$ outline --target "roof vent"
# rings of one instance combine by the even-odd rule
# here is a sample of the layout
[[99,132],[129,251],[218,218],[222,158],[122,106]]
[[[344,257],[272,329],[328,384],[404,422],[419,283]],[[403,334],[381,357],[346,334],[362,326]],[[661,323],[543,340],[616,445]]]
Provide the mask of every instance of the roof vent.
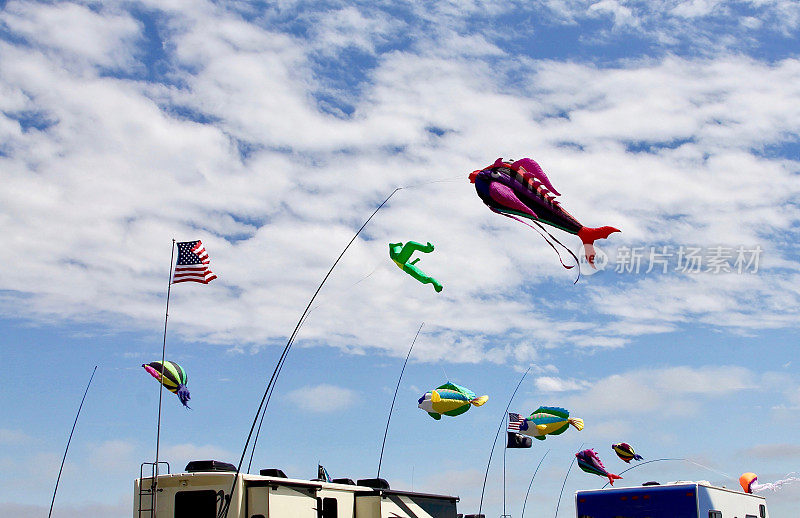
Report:
[[277,478],[288,478],[282,470],[275,468],[270,468],[266,469],[261,469],[259,475],[272,477]]
[[390,489],[389,483],[385,479],[377,478],[373,478],[369,479],[359,479],[356,485],[369,487],[375,489],[381,489],[386,490]]
[[356,485],[354,481],[352,479],[346,478],[336,478],[331,480],[332,483],[342,484],[351,485]]
[[232,464],[214,460],[195,460],[188,463],[185,468],[186,472],[233,472],[237,471],[236,467]]
[[655,481],[649,481],[644,483],[643,482],[642,486],[653,486],[660,485],[660,483]]

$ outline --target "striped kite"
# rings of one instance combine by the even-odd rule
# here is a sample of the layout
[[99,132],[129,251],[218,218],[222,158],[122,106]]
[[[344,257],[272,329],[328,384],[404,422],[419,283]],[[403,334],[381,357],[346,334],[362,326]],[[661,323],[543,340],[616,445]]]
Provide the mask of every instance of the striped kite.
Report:
[[163,365],[163,378],[162,375],[162,361],[155,361],[148,364],[142,364],[143,368],[166,388],[173,393],[177,395],[181,402],[185,407],[189,408],[187,403],[190,398],[190,394],[186,384],[188,379],[185,370],[177,363],[170,361],[165,361]]

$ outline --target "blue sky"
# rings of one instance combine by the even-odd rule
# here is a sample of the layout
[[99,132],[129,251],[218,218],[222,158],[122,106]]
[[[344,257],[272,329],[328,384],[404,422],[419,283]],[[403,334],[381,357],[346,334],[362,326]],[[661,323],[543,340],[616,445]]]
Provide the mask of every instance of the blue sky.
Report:
[[[256,467],[279,467],[295,478],[314,478],[319,460],[333,476],[364,478],[375,473],[385,419],[403,359],[419,323],[425,322],[399,392],[381,473],[395,487],[460,495],[462,512],[476,512],[490,444],[515,383],[531,367],[511,409],[527,414],[540,405],[564,405],[587,425],[507,456],[507,507],[517,517],[535,464],[550,449],[531,494],[525,516],[551,516],[566,469],[579,446],[594,447],[612,472],[627,468],[609,449],[613,442],[628,441],[646,458],[689,459],[651,464],[626,474],[624,482],[704,480],[733,487],[741,472],[754,471],[766,483],[800,468],[797,338],[800,298],[797,251],[800,96],[800,6],[792,0],[583,0],[419,2],[229,2],[144,0],[95,2],[0,2],[0,349],[4,361],[0,434],[0,515],[14,517],[45,516],[69,429],[94,364],[98,366],[63,474],[54,516],[130,517],[133,479],[154,454],[157,386],[139,365],[160,358],[170,241],[203,239],[218,279],[209,285],[179,284],[172,289],[167,356],[189,371],[192,411],[166,399],[162,451],[175,471],[193,459],[238,460],[253,414],[278,356],[315,287],[358,226],[396,186],[401,189],[352,246],[318,297],[282,372],[254,461]],[[575,279],[531,229],[491,213],[479,200],[466,175],[500,158],[536,158],[561,194],[562,204],[586,226],[612,225],[623,230],[597,245],[609,259],[604,270]],[[448,379],[491,398],[461,417],[434,422],[415,406],[418,396]],[[409,240],[436,243],[419,265],[446,286],[440,295],[404,275],[387,259],[386,243]],[[574,490],[601,487],[603,480],[572,470],[558,516],[572,516]],[[767,495],[772,517],[789,517],[800,502],[800,486]],[[484,511],[499,516],[503,505],[499,455],[490,474]],[[680,269],[679,258],[692,251],[704,261],[696,274]],[[758,259],[736,272],[737,249]],[[559,233],[558,238],[577,253],[579,239]],[[638,273],[628,258],[642,256]]]

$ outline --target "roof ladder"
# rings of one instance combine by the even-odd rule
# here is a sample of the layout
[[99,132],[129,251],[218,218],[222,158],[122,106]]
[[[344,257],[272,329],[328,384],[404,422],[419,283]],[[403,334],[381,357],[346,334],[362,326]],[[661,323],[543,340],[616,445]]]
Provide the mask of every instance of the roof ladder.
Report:
[[[170,467],[168,462],[162,461],[157,463],[151,462],[141,463],[140,470],[138,500],[137,509],[139,518],[156,518],[155,504],[157,491],[162,493],[163,489],[155,488],[157,465],[166,465],[166,474],[170,474]],[[144,476],[145,466],[149,466],[150,474],[146,479]],[[157,470],[159,474],[162,474],[161,470]]]

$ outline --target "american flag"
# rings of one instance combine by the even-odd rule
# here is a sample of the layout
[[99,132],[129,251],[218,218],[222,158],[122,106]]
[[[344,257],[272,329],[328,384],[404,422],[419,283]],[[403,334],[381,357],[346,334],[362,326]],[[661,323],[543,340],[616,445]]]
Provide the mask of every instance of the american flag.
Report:
[[508,430],[513,431],[519,431],[521,423],[526,419],[519,414],[515,413],[509,413],[508,415],[509,419]]
[[172,283],[189,282],[197,282],[207,284],[218,277],[208,268],[210,262],[209,257],[201,241],[199,240],[189,242],[181,242],[177,243],[178,249],[178,258],[173,275]]

